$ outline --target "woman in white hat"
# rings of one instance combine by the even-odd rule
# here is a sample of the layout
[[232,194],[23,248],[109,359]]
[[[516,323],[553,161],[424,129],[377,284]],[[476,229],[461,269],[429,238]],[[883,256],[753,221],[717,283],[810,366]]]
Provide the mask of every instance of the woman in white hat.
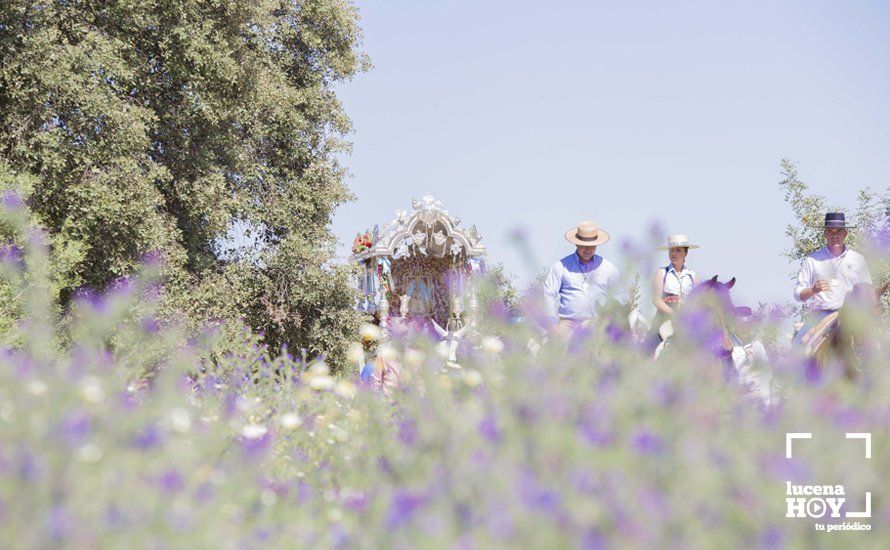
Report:
[[652,324],[653,331],[657,332],[663,323],[671,318],[679,305],[683,302],[698,281],[697,274],[686,266],[686,260],[689,250],[700,247],[689,242],[687,235],[680,234],[668,236],[667,245],[658,249],[668,251],[669,263],[655,272],[652,281],[652,302],[656,309],[656,314]]

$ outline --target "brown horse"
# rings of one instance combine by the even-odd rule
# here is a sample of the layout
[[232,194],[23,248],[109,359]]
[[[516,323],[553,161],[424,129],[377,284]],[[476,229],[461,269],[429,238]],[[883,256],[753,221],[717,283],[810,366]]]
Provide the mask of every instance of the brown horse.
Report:
[[851,379],[855,378],[864,357],[880,348],[880,332],[881,298],[890,286],[890,281],[878,287],[865,283],[857,284],[845,298],[843,308],[828,315],[808,331],[801,340],[805,346],[804,354],[810,361],[810,365],[821,371],[833,360],[837,360],[843,365],[845,375]]

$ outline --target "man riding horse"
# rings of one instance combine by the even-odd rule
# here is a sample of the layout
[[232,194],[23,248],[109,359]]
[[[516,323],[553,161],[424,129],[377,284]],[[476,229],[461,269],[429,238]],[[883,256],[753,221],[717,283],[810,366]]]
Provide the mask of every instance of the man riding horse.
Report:
[[[794,343],[806,345],[827,321],[833,322],[837,315],[833,315],[842,308],[847,297],[857,285],[871,285],[872,281],[865,258],[857,252],[846,247],[847,229],[853,227],[846,224],[844,212],[831,212],[826,214],[823,228],[826,246],[807,256],[804,260],[798,276],[794,294],[795,300],[805,303],[809,310],[804,319],[804,324],[794,336]],[[826,318],[832,316],[831,320]]]

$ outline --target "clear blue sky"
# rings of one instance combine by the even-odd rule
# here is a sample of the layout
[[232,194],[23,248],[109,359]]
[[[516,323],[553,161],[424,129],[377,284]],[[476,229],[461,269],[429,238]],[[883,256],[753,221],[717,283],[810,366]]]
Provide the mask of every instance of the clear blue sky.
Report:
[[890,182],[890,2],[880,1],[616,2],[358,1],[365,35],[364,47],[376,67],[337,88],[354,126],[353,153],[344,159],[352,174],[347,184],[359,198],[336,211],[333,227],[344,257],[356,232],[391,219],[396,208],[409,208],[411,198],[433,193],[454,214],[479,228],[493,262],[501,262],[524,283],[532,277],[507,235],[518,226],[526,231],[541,269],[573,250],[562,234],[578,220],[593,219],[612,234],[614,240],[598,251],[620,261],[622,239],[643,240],[652,221],[659,219],[669,233],[687,233],[704,247],[690,254],[689,263],[702,275],[737,276],[736,303],[785,302],[792,296],[789,275],[797,269],[779,254],[789,245],[783,231],[792,218],[778,185],[780,158],[797,160],[801,177],[832,203],[853,208],[859,188],[887,189]]

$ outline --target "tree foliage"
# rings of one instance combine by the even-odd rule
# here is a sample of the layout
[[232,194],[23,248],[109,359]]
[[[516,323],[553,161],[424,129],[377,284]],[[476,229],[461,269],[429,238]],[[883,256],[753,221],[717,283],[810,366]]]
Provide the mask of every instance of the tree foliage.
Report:
[[791,208],[796,222],[788,225],[785,233],[791,240],[791,248],[786,250],[784,254],[789,260],[797,261],[826,245],[823,233],[824,216],[827,211],[845,211],[849,225],[856,226],[850,228],[846,244],[853,248],[865,245],[865,241],[875,233],[883,223],[884,201],[877,193],[867,187],[859,191],[856,209],[846,208],[828,203],[825,197],[811,192],[809,186],[799,179],[796,165],[790,159],[782,159],[781,164],[782,179],[778,184],[785,190],[785,201]]
[[[96,288],[132,271],[146,253],[156,252],[164,259],[171,311],[188,310],[194,318],[242,316],[252,327],[265,331],[269,343],[306,347],[312,352],[342,353],[342,334],[357,322],[343,269],[330,266],[334,241],[328,225],[335,207],[351,198],[337,155],[346,150],[350,124],[334,92],[334,85],[369,66],[361,51],[357,9],[346,0],[159,0],[80,1],[8,0],[0,4],[0,156],[9,172],[33,179],[27,201],[37,223],[48,229],[54,248],[64,249],[69,260],[59,266],[59,300],[64,305],[81,285]],[[232,227],[248,227],[262,254],[223,258],[221,247]]]

